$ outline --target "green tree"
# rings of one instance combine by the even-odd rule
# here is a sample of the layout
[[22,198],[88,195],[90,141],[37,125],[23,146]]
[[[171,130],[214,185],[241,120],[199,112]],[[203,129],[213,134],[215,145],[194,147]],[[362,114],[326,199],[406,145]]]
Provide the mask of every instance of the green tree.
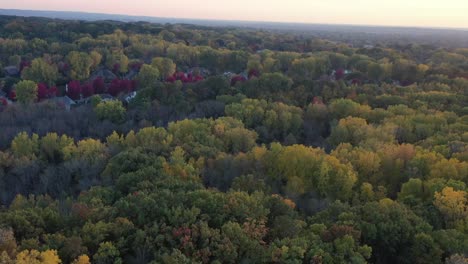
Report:
[[152,60],[151,66],[157,69],[161,75],[162,78],[166,78],[173,75],[175,73],[176,69],[176,65],[170,58],[166,58],[158,57]]
[[158,69],[150,65],[144,64],[141,68],[139,73],[137,77],[138,84],[142,87],[145,88],[153,86],[160,77],[160,74]]
[[18,157],[36,157],[37,154],[39,149],[39,138],[37,134],[33,134],[32,137],[28,137],[30,136],[25,132],[21,132],[14,138],[11,144],[11,149],[14,155]]
[[97,252],[97,253],[93,255],[93,263],[100,264],[119,264],[123,263],[118,250],[111,242],[104,242],[99,245],[99,248]]
[[126,110],[123,105],[121,101],[116,100],[113,100],[109,101],[103,101],[98,104],[94,109],[95,112],[98,118],[102,120],[109,120],[112,122],[117,123],[122,122],[125,120]]
[[123,51],[113,51],[113,52],[109,54],[106,58],[106,66],[110,69],[118,70],[119,73],[124,73],[128,72],[129,59],[128,58],[124,53]]
[[36,101],[38,96],[38,90],[37,85],[35,82],[27,80],[23,80],[23,81],[18,82],[15,89],[16,93],[16,97],[18,101],[19,102],[23,104],[28,104],[32,103]]
[[47,62],[42,58],[37,58],[32,61],[31,66],[26,68],[22,71],[22,78],[26,80],[30,80],[39,83],[45,83],[50,86],[55,85],[56,81],[58,78],[58,70],[56,66]]

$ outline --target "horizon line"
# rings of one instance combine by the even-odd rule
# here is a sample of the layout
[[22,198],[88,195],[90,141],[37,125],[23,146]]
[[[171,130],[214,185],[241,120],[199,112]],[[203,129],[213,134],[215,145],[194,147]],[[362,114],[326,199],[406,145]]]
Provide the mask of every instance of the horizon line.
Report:
[[[60,10],[28,9],[0,8],[0,11],[15,11],[38,12],[72,13],[79,13],[97,15],[120,16],[124,16],[130,18],[164,19],[173,20],[178,20],[199,21],[208,22],[212,21],[217,22],[225,22],[244,23],[285,24],[308,25],[339,26],[370,27],[392,28],[415,29],[425,29],[448,30],[468,31],[468,27],[447,27],[427,26],[405,25],[394,25],[372,24],[333,23],[319,22],[309,22],[287,21],[277,21],[255,20],[243,20],[227,19],[225,20],[213,18],[200,18],[178,17],[155,16],[114,13],[107,13],[90,11],[72,10]],[[105,19],[92,19],[92,21],[104,21]],[[33,17],[35,16],[23,15],[17,15],[16,16],[29,17]],[[47,16],[37,16],[39,17],[52,18]],[[144,22],[142,21],[155,23],[151,21],[138,20]],[[82,19],[86,21],[90,19]]]

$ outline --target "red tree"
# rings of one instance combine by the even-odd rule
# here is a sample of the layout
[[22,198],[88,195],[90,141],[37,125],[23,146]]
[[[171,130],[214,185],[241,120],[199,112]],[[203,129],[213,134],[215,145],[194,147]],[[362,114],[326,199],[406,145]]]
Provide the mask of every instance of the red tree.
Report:
[[46,84],[42,83],[39,83],[37,86],[38,90],[37,95],[38,93],[38,99],[41,100],[48,98],[48,92],[49,92]]
[[24,69],[31,66],[31,62],[30,61],[26,61],[22,60],[20,63],[20,72],[24,71],[22,70]]
[[335,79],[338,80],[342,79],[345,75],[345,71],[341,68],[339,69],[337,69],[335,73]]
[[175,76],[170,76],[166,78],[166,82],[168,82],[173,83],[177,80]]
[[94,90],[96,94],[100,94],[105,93],[105,85],[104,81],[102,77],[97,77],[93,82],[93,84]]
[[194,82],[196,82],[204,80],[203,76],[197,75],[193,77]]
[[13,90],[11,92],[10,90],[9,96],[10,100],[16,100],[16,92],[17,91]]
[[248,74],[248,78],[250,79],[254,77],[258,77],[257,78],[260,76],[260,72],[259,71],[255,69],[250,69],[252,70],[249,70]]
[[81,90],[81,86],[79,81],[73,80],[75,81],[70,81],[68,84],[68,90],[67,95],[71,98],[75,100],[76,100],[80,99],[82,91]]
[[112,71],[117,74],[120,70],[121,65],[119,63],[115,63],[113,66],[113,70]]
[[51,98],[56,97],[58,94],[58,90],[56,86],[52,86],[54,87],[50,87],[48,91],[48,97]]
[[2,98],[4,97],[0,98],[0,105],[7,106],[8,105],[8,101],[4,98]]
[[114,96],[118,95],[120,93],[127,93],[135,90],[136,84],[136,82],[129,80],[123,79],[125,80],[114,79],[111,83],[108,90],[109,93]]
[[84,98],[90,97],[91,96],[95,94],[95,90],[93,85],[90,83],[86,83],[81,87],[81,91]]
[[131,69],[137,71],[139,71],[143,64],[142,62],[133,62],[135,63],[131,63],[130,66]]
[[237,76],[232,77],[231,82],[231,86],[235,86],[235,84],[239,83],[237,82],[242,82],[246,81],[246,78],[244,76],[240,75],[235,75]]

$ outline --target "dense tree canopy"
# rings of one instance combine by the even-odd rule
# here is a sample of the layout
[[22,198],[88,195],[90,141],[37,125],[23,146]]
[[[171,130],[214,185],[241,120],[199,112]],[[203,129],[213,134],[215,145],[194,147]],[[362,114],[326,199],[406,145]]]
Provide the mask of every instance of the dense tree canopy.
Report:
[[229,27],[206,27],[182,24],[123,23],[114,21],[88,22],[0,16],[0,65],[7,67],[0,79],[0,263],[435,263],[465,263],[468,250],[468,99],[468,51],[459,39],[386,37],[356,32],[288,32]]

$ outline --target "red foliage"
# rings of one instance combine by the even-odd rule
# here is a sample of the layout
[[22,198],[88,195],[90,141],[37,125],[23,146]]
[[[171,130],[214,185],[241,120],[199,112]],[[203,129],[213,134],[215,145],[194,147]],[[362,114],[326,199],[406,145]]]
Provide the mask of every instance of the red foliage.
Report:
[[121,65],[118,63],[117,63],[113,65],[113,69],[111,70],[115,73],[118,73],[120,70]]
[[204,80],[203,76],[197,75],[193,77],[193,81],[196,82]]
[[134,86],[134,82],[130,81],[132,80],[123,79],[125,80],[120,80],[121,91],[124,92],[131,92],[133,91],[135,87]]
[[116,96],[121,93],[128,93],[134,91],[136,87],[136,82],[134,81],[128,80],[124,80],[114,79],[111,83],[108,89],[109,94],[113,95],[111,96]]
[[180,227],[176,229],[173,229],[173,236],[176,237],[185,236],[183,237],[187,236],[190,236],[192,234],[192,230],[190,228],[186,227]]
[[93,85],[90,83],[86,83],[88,84],[84,84],[81,88],[81,91],[84,98],[90,97],[91,96],[95,94],[95,90]]
[[175,81],[179,80],[184,83],[192,83],[204,80],[204,79],[202,76],[198,75],[194,75],[191,73],[185,74],[187,73],[181,72],[177,72],[167,78],[166,77],[166,82],[174,83]]
[[67,95],[72,99],[76,100],[80,99],[82,91],[81,90],[81,86],[79,81],[73,80],[75,81],[70,81],[68,84],[68,90]]
[[105,85],[104,81],[102,77],[97,77],[93,82],[93,87],[96,94],[100,94],[105,93]]
[[38,95],[38,99],[41,100],[46,99],[48,96],[48,90],[47,85],[43,83],[39,83],[37,86],[38,90],[37,95]]
[[357,79],[352,79],[351,83],[354,85],[360,85],[362,83],[361,80]]
[[11,92],[10,90],[9,96],[10,100],[16,100],[16,91],[12,90]]
[[258,77],[257,78],[260,76],[260,72],[259,71],[255,69],[250,69],[252,70],[249,70],[248,74],[248,78],[250,79],[254,77]]
[[244,76],[240,75],[235,75],[237,76],[232,77],[231,82],[231,86],[235,86],[238,82],[245,82],[247,80]]
[[186,76],[184,72],[176,72],[174,75],[174,77],[178,80],[180,80]]
[[345,73],[344,69],[340,68],[341,69],[337,69],[335,73],[335,79],[338,80],[342,79],[345,75]]
[[54,87],[50,87],[48,91],[48,97],[51,98],[56,97],[58,94],[58,90],[56,86],[52,86]]
[[139,71],[143,64],[142,62],[136,62],[131,64],[130,63],[130,67],[132,70]]
[[8,104],[8,102],[5,98],[1,97],[0,100],[0,105],[7,106]]
[[58,90],[56,86],[48,88],[46,84],[42,83],[39,83],[37,87],[38,87],[38,99],[41,100],[48,98],[51,98],[57,96]]
[[177,79],[176,80],[175,76],[170,76],[166,78],[166,82],[174,83]]

